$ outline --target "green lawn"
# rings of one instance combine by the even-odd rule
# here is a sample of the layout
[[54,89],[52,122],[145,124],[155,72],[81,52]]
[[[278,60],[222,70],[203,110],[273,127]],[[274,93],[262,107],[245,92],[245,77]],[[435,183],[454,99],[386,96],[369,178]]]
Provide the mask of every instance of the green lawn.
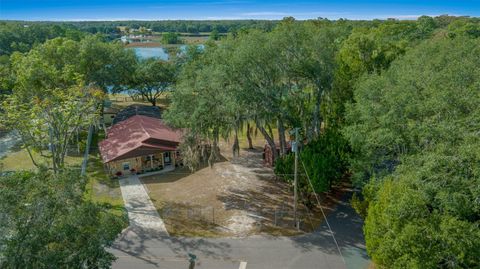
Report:
[[88,164],[87,171],[88,182],[86,188],[86,197],[96,202],[106,204],[111,208],[112,212],[118,215],[122,215],[125,213],[123,200],[118,180],[109,178],[109,177],[104,171],[103,164],[100,159],[99,155],[90,155]]
[[[19,148],[20,147],[15,147],[9,154],[0,159],[0,166],[6,171],[32,170],[36,168],[28,154],[27,150]],[[67,156],[65,159],[65,163],[68,165],[79,166],[82,162],[83,158],[83,154],[82,156]],[[32,153],[36,161],[42,164],[48,164],[40,157],[38,153]]]
[[[87,170],[88,184],[87,182],[85,197],[99,203],[107,204],[116,215],[124,215],[124,206],[118,180],[110,179],[106,173],[104,172],[103,165],[98,154],[90,154]],[[0,166],[2,170],[7,171],[34,170],[36,167],[32,162],[26,150],[16,147],[6,156],[0,159]],[[65,160],[67,165],[76,169],[80,169],[81,164],[83,160],[83,155],[79,156],[67,156]],[[42,158],[38,158],[40,154],[34,154],[36,162],[46,163]]]

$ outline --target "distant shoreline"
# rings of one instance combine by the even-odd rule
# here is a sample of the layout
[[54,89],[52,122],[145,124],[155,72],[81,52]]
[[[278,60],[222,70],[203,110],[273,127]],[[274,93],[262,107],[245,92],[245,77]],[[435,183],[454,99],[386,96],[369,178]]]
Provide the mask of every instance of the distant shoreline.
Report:
[[[125,47],[129,48],[142,47],[162,47],[166,46],[159,42],[132,42],[130,43],[125,45]],[[180,43],[179,45],[181,45]]]

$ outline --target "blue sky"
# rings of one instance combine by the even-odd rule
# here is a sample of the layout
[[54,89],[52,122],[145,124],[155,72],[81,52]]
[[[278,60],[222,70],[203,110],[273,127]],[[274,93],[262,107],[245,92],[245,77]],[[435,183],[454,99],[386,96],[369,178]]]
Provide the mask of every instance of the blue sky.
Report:
[[292,16],[298,19],[305,19],[321,17],[332,19],[344,18],[353,19],[383,19],[388,18],[409,19],[424,15],[434,16],[443,14],[458,15],[480,16],[480,0],[458,0],[454,1],[436,0],[345,0],[341,1],[329,0],[279,0],[275,1],[267,0],[186,0],[180,1],[128,0],[105,0],[101,1],[87,0],[0,0],[0,19],[33,20],[129,20],[137,19],[142,20],[189,19],[197,20],[220,19],[280,19],[287,16]]

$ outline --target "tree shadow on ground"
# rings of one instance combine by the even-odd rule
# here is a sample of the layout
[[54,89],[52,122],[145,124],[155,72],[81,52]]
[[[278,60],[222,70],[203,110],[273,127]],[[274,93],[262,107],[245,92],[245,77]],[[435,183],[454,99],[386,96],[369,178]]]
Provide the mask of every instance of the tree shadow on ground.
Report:
[[158,212],[165,224],[170,234],[174,236],[201,237],[214,237],[225,236],[227,235],[225,227],[219,225],[221,218],[218,211],[215,211],[214,207],[208,207],[192,204],[168,201],[169,202],[161,202],[159,207]]
[[[157,183],[170,183],[174,182],[191,175],[203,169],[209,167],[208,162],[200,162],[200,165],[197,170],[193,172],[185,166],[179,166],[175,168],[175,170],[168,172],[154,175],[146,176],[139,175],[142,183],[144,184]],[[216,163],[220,163],[228,160],[222,155],[220,155]]]
[[336,206],[331,213],[327,213],[327,219],[335,239],[334,239],[326,222],[324,222],[312,233],[291,238],[296,246],[306,251],[310,251],[314,249],[320,249],[328,253],[339,254],[335,241],[336,240],[342,254],[347,260],[353,256],[359,257],[364,260],[369,260],[365,246],[365,242],[363,234],[363,221],[350,205],[350,200],[353,192],[350,188],[344,194],[340,201]]
[[[196,238],[172,237],[154,230],[131,226],[125,229],[113,245],[112,249],[122,252],[130,256],[134,257],[152,265],[158,266],[157,257],[174,256],[180,259],[184,258],[187,262],[188,253],[194,253],[197,255],[209,258],[227,260],[231,260],[230,254],[231,250],[231,244],[224,242],[212,242],[208,240]],[[155,246],[164,246],[161,248],[155,248]]]

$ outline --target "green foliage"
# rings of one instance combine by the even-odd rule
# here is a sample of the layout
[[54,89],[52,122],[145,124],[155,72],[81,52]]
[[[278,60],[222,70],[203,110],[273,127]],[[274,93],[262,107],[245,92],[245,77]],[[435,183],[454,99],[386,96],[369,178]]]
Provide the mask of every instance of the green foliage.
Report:
[[210,34],[209,39],[213,40],[217,41],[215,40],[219,40],[220,36],[218,30],[214,29],[216,30],[213,30]]
[[78,42],[79,50],[74,57],[69,56],[78,60],[77,72],[82,75],[86,85],[93,84],[100,87],[106,92],[107,87],[113,87],[113,91],[120,89],[130,81],[131,77],[135,70],[136,58],[135,53],[131,50],[126,50],[122,44],[114,42],[108,43],[99,35],[93,35],[85,38]]
[[351,198],[350,203],[351,205],[360,216],[364,219],[366,218],[369,204],[368,201],[368,200],[360,198],[358,193],[354,193]]
[[227,36],[218,45],[213,42],[207,43],[205,51],[201,56],[183,64],[183,69],[178,85],[178,89],[172,94],[172,104],[165,117],[173,124],[187,128],[191,132],[197,132],[204,139],[214,141],[218,135],[226,136],[230,133],[236,133],[246,121],[254,122],[271,147],[274,147],[275,139],[269,131],[275,124],[279,132],[280,142],[285,141],[285,130],[295,126],[302,126],[310,140],[320,132],[322,117],[320,111],[322,97],[331,87],[334,71],[334,54],[338,47],[336,42],[344,35],[345,31],[334,32],[329,28],[321,28],[325,25],[329,26],[329,22],[312,22],[298,23],[291,19],[286,19],[270,33],[252,30]]
[[287,154],[275,160],[274,171],[275,175],[280,178],[288,182],[293,182],[294,166],[294,154]]
[[427,16],[422,16],[417,19],[417,31],[420,38],[422,38],[429,37],[432,32],[438,27],[437,23],[434,18]]
[[[229,81],[228,74],[221,64],[226,59],[219,56],[228,51],[224,50],[218,50],[214,47],[206,47],[209,58],[202,54],[194,53],[191,58],[185,65],[180,75],[179,80],[176,86],[176,90],[172,92],[171,98],[172,102],[168,110],[164,116],[167,122],[177,127],[187,128],[190,136],[201,143],[212,145],[209,161],[211,165],[219,158],[218,145],[219,138],[224,135],[231,125],[232,109],[237,106],[232,102],[230,88],[225,86],[225,81]],[[217,64],[208,64],[212,62]]]
[[[345,103],[352,101],[353,97],[354,86],[362,75],[366,74],[379,73],[388,68],[392,62],[398,57],[404,54],[410,44],[414,44],[416,40],[427,37],[431,28],[419,30],[415,23],[409,22],[387,21],[375,27],[370,28],[364,27],[355,28],[345,41],[343,42],[339,51],[336,55],[336,60],[338,67],[336,71],[332,90],[325,107],[327,114],[327,124],[331,126],[340,126],[344,124],[345,110]],[[423,21],[428,19],[422,17],[418,25],[423,25]]]
[[167,32],[162,34],[162,43],[165,44],[177,44],[181,43],[181,39],[179,38],[179,34],[174,32]]
[[[2,103],[7,96],[12,92],[14,81],[13,75],[11,71],[11,66],[9,58],[7,55],[2,55],[4,56],[0,56],[0,103]],[[1,105],[0,107],[0,114],[3,109]],[[0,125],[1,127],[1,122]]]
[[176,79],[176,67],[171,62],[167,62],[152,58],[144,60],[140,60],[137,65],[132,81],[130,83],[130,91],[143,97],[155,106],[158,98],[163,94],[172,89]]
[[353,166],[357,181],[360,185],[368,182],[364,195],[368,210],[364,229],[368,253],[378,265],[390,268],[476,268],[480,266],[480,207],[478,201],[480,193],[480,140],[478,134],[480,127],[480,116],[478,106],[480,102],[480,40],[463,37],[451,39],[446,38],[430,40],[409,51],[382,74],[369,76],[362,79],[355,92],[355,103],[347,106],[347,117],[349,124],[343,129],[354,151]]
[[476,268],[480,266],[480,230],[479,222],[480,211],[477,203],[480,183],[479,178],[461,174],[454,170],[478,172],[479,159],[472,162],[470,153],[454,156],[449,148],[445,152],[439,151],[412,157],[399,167],[393,175],[380,184],[374,201],[370,201],[370,205],[364,229],[369,253],[377,264],[393,268]]
[[27,52],[37,44],[40,44],[50,39],[58,37],[65,37],[69,39],[78,41],[85,36],[85,33],[78,30],[69,25],[63,24],[57,25],[49,23],[33,23],[11,22],[4,22],[0,22],[0,55],[6,54],[8,55],[16,51],[23,52]]
[[312,181],[315,192],[324,192],[330,190],[333,183],[341,179],[346,171],[349,151],[346,141],[337,133],[329,129],[326,133],[322,133],[318,138],[310,143],[302,150],[300,155],[309,176]]
[[472,124],[476,123],[478,93],[477,89],[479,73],[477,53],[480,49],[476,40],[462,38],[453,40],[433,40],[421,45],[396,63],[385,74],[368,76],[359,83],[355,93],[355,104],[349,106],[347,117],[350,125],[345,128],[345,133],[357,155],[353,164],[360,179],[368,179],[371,175],[389,173],[400,161],[401,156],[420,152],[434,147],[441,142],[455,143],[471,132]]
[[187,134],[189,135],[183,137],[183,142],[179,145],[179,149],[182,157],[183,164],[190,169],[191,173],[195,171],[199,168],[206,157],[207,152],[206,148],[202,147],[202,141],[197,137],[195,137],[191,134]]
[[[313,141],[308,144],[300,151],[299,162],[299,173],[303,178],[300,184],[308,189],[317,193],[329,191],[332,185],[343,177],[348,164],[349,150],[347,143],[339,134],[330,130],[321,135]],[[278,159],[275,163],[274,171],[276,175],[290,182],[293,182],[294,164],[294,154],[292,153]],[[306,178],[305,169],[312,183],[314,190],[311,190]]]
[[221,33],[234,32],[242,28],[254,29],[271,30],[277,23],[277,21],[257,20],[198,20],[194,21],[190,20],[175,20],[153,21],[133,21],[100,21],[68,22],[68,24],[75,27],[79,30],[95,34],[96,33],[102,33],[114,36],[119,34],[119,29],[116,27],[125,27],[130,30],[138,29],[141,27],[151,29],[155,32],[166,32],[189,33],[196,34],[200,32],[204,33],[216,30]]
[[12,174],[0,177],[0,237],[0,268],[76,268],[80,267],[95,268],[109,268],[115,257],[105,249],[111,245],[123,226],[125,220],[112,214],[102,206],[91,202],[83,198],[86,180],[73,171],[65,171],[60,174],[53,174],[41,168],[37,173],[25,172]]
[[[27,148],[34,164],[32,150],[39,152],[41,156],[48,158],[56,172],[62,168],[69,143],[76,131],[90,125],[98,116],[98,103],[104,98],[103,93],[108,85],[121,85],[129,78],[130,70],[129,63],[137,61],[132,52],[126,50],[118,44],[110,44],[104,43],[99,36],[90,36],[78,42],[62,38],[56,38],[36,47],[26,54],[15,53],[11,55],[11,66],[14,82],[12,92],[3,104],[6,115],[0,119],[6,126],[17,130],[21,136],[22,142]],[[48,148],[50,153],[46,154]]]
[[480,37],[480,22],[477,18],[477,21],[464,18],[453,21],[451,24],[448,25],[448,36],[453,38],[457,36],[465,36],[477,38]]

